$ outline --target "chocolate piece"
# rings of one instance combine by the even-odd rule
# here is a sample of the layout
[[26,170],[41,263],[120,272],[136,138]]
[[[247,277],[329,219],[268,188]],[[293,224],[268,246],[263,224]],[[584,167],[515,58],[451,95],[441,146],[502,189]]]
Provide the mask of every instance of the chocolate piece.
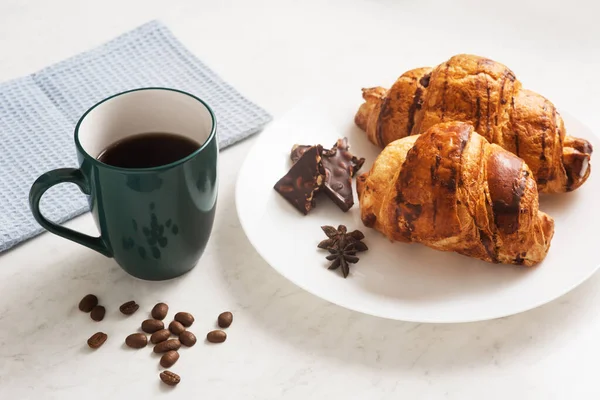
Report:
[[309,149],[312,147],[309,145],[303,145],[295,144],[292,148],[291,152],[290,157],[293,163],[296,163],[301,156]]
[[359,159],[352,155],[348,150],[347,138],[338,139],[338,140],[332,149],[324,153],[322,163],[326,173],[324,185],[324,192],[345,212],[349,210],[354,204],[352,189],[352,177],[360,168],[364,162],[364,159]]
[[[333,147],[333,148],[337,148],[347,152],[352,166],[352,172],[351,176],[355,176],[358,171],[362,166],[366,160],[363,158],[359,158],[353,155],[349,151],[348,139],[345,136],[343,139],[339,139]],[[297,162],[297,161],[311,146],[307,145],[303,145],[295,144],[292,148],[291,152],[290,157],[293,163]],[[323,149],[322,156],[327,156],[332,150]]]
[[[344,137],[336,142],[331,150],[322,149],[319,154],[322,158],[321,162],[325,170],[324,190],[333,201],[344,211],[348,210],[354,205],[352,190],[352,184],[351,179],[358,171],[364,163],[365,159],[356,157],[349,152],[348,140]],[[295,144],[292,148],[290,156],[292,162],[297,163],[307,151],[315,147],[311,146]],[[302,212],[306,214],[315,203],[311,200],[310,204],[300,207],[288,199],[293,204]],[[315,189],[313,196],[318,192]]]
[[352,189],[352,184],[351,175],[352,167],[347,159],[345,159],[343,152],[336,148],[334,148],[322,159],[322,163],[325,170],[325,181],[323,186],[323,190],[342,211],[347,212],[354,204]]
[[349,148],[348,141],[346,137],[338,140],[334,146],[336,148],[342,151],[345,155],[344,157],[350,160],[350,163],[352,167],[351,176],[355,176],[365,162],[365,158],[359,158],[353,155],[349,152]]
[[283,177],[274,185],[274,189],[296,208],[305,215],[314,207],[314,197],[323,183],[325,172],[322,163],[322,146],[312,146],[304,152],[284,177]]

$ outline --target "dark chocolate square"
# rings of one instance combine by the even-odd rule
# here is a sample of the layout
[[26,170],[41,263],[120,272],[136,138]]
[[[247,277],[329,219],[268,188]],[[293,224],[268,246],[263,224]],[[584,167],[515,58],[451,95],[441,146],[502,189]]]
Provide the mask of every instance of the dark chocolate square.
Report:
[[274,189],[289,202],[301,212],[305,215],[314,207],[315,203],[314,198],[323,184],[325,176],[325,171],[322,164],[322,146],[312,146],[304,151],[297,160],[285,176],[283,177],[275,184]]

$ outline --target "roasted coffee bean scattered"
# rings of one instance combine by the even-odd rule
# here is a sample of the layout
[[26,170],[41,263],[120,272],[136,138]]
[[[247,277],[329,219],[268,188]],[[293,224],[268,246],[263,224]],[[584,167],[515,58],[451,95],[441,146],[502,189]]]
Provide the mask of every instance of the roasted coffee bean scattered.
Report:
[[166,317],[169,308],[167,304],[163,303],[157,303],[153,308],[151,312],[152,319],[153,318],[158,320],[162,320]]
[[103,345],[107,339],[107,334],[106,334],[102,332],[97,332],[88,339],[87,343],[90,348],[95,349],[96,349]]
[[171,332],[167,329],[162,329],[158,331],[157,331],[151,335],[150,341],[154,344],[157,344],[166,340],[170,338]]
[[154,333],[160,330],[164,329],[164,324],[162,321],[154,319],[148,319],[144,321],[143,321],[141,325],[141,328],[144,332],[149,333]]
[[218,323],[219,327],[223,328],[227,328],[232,324],[233,318],[233,314],[230,312],[222,312],[218,317]]
[[180,376],[170,371],[165,371],[160,373],[160,379],[166,384],[170,386],[176,386],[179,382],[180,384]]
[[120,309],[120,312],[126,315],[130,315],[134,313],[139,309],[139,305],[134,301],[128,301],[120,306],[119,311]]
[[162,353],[173,350],[178,350],[181,346],[181,342],[177,339],[169,339],[156,345],[153,350],[156,353]]
[[[160,366],[164,368],[171,368],[180,358],[178,351],[182,345],[193,348],[197,341],[196,335],[185,329],[191,326],[195,320],[192,314],[185,312],[178,312],[166,330],[163,320],[168,314],[169,306],[165,303],[157,303],[151,311],[152,319],[148,319],[142,322],[141,329],[145,332],[151,334],[150,338],[145,333],[133,333],[126,337],[125,343],[129,348],[140,349],[146,347],[149,341],[154,344],[153,353],[161,354]],[[106,314],[106,308],[98,304],[98,299],[95,295],[89,294],[79,302],[79,310],[90,313],[90,317],[95,321],[102,321]],[[94,350],[100,347],[108,340],[108,335],[103,332],[97,332],[87,340],[88,346]],[[160,373],[160,378],[166,385],[175,386],[181,382],[180,376],[170,371],[166,370]],[[207,341],[214,343],[221,343],[225,341],[227,336],[223,330],[215,330],[207,334]],[[119,307],[120,312],[126,315],[134,314],[140,306],[134,301],[128,301]],[[222,312],[218,318],[219,327],[230,327],[233,317],[232,312]],[[169,339],[172,334],[178,335],[178,339]]]
[[129,347],[136,349],[140,349],[146,347],[148,340],[146,335],[142,333],[133,333],[128,336],[125,340],[125,344]]
[[92,294],[88,294],[80,301],[79,306],[78,306],[81,311],[86,312],[91,312],[94,307],[98,305],[98,297]]
[[179,358],[179,354],[176,350],[171,350],[165,353],[164,353],[160,360],[160,365],[165,368],[169,368],[177,362]]
[[175,316],[175,320],[179,322],[185,327],[190,327],[193,323],[195,319],[194,318],[191,313],[183,312],[178,312]]
[[220,330],[213,330],[207,334],[206,338],[209,342],[214,343],[221,343],[225,341],[227,337],[227,335],[224,331]]
[[91,310],[91,319],[95,321],[102,321],[104,318],[106,312],[105,307],[98,305]]
[[188,331],[184,331],[179,335],[179,339],[182,344],[188,347],[191,347],[195,345],[197,340],[195,335],[192,332]]
[[172,321],[169,325],[169,331],[175,335],[178,335],[185,331],[185,327],[180,322],[176,321]]

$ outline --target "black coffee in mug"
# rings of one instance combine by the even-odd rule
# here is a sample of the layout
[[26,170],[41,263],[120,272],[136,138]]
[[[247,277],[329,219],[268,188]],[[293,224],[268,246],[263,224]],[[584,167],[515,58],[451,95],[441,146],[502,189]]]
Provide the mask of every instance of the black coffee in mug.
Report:
[[106,164],[118,167],[134,169],[139,168],[151,168],[166,165],[182,159],[188,156],[200,148],[202,145],[191,139],[180,135],[169,133],[143,133],[127,137],[110,145],[99,154],[98,160]]

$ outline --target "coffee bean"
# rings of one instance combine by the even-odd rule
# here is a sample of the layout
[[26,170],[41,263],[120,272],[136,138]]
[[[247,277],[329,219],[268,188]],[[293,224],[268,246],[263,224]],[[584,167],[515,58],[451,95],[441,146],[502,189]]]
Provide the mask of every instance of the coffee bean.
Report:
[[162,321],[154,319],[149,319],[144,321],[143,321],[141,325],[142,330],[147,333],[154,333],[160,330],[164,329],[164,324]]
[[91,316],[92,320],[97,321],[102,321],[104,317],[106,312],[105,307],[98,305],[91,310]]
[[174,334],[174,335],[178,335],[185,331],[185,327],[179,322],[177,321],[173,321],[169,324],[169,328],[170,332]]
[[214,343],[221,343],[225,341],[227,337],[227,335],[224,331],[220,330],[213,330],[207,334],[206,338],[209,342]]
[[230,312],[222,312],[218,317],[218,323],[219,327],[223,328],[227,328],[232,324],[233,318],[233,314]]
[[179,335],[179,339],[182,344],[188,347],[190,347],[194,346],[197,340],[195,335],[192,332],[188,331],[184,331]]
[[130,315],[134,313],[139,309],[139,305],[134,301],[128,301],[120,306],[119,311],[120,309],[120,312],[126,315]]
[[163,320],[166,316],[169,308],[167,304],[163,303],[159,303],[154,306],[154,307],[151,312],[152,317],[155,319],[159,320]]
[[160,379],[166,384],[170,386],[174,386],[178,384],[180,381],[180,376],[170,371],[165,371],[160,373]]
[[91,312],[94,307],[98,305],[98,299],[95,295],[91,294],[87,294],[80,302],[78,307],[81,311],[86,312]]
[[160,365],[165,368],[168,368],[175,364],[179,358],[179,354],[178,352],[174,350],[170,350],[163,355],[160,360]]
[[193,323],[194,322],[194,318],[190,313],[184,312],[178,312],[175,316],[175,320],[179,322],[184,326],[186,327],[190,327]]
[[102,332],[97,332],[88,339],[87,343],[90,348],[95,349],[96,349],[103,345],[104,343],[107,339],[107,334],[106,334]]
[[134,333],[130,335],[125,339],[125,342],[127,346],[132,348],[139,349],[146,347],[148,340],[146,335],[142,333]]
[[171,333],[168,329],[162,329],[152,334],[150,339],[151,343],[156,344],[162,342],[166,340],[170,337]]
[[173,350],[178,350],[181,346],[181,342],[177,339],[169,339],[156,345],[153,350],[156,353],[162,353]]

